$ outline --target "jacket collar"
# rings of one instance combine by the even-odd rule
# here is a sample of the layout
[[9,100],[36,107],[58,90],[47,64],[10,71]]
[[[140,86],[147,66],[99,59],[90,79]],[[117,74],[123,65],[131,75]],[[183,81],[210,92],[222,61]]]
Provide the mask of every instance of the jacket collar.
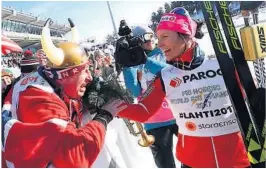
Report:
[[172,65],[180,69],[185,70],[192,70],[196,68],[202,64],[205,58],[205,54],[204,53],[200,48],[196,42],[195,46],[190,49],[189,49],[180,57],[183,59],[177,58],[176,60],[172,61],[168,61],[167,63]]
[[159,53],[163,53],[162,52],[159,48],[155,47],[157,48],[152,49],[154,50],[148,51],[146,50],[145,52],[148,58],[149,57]]

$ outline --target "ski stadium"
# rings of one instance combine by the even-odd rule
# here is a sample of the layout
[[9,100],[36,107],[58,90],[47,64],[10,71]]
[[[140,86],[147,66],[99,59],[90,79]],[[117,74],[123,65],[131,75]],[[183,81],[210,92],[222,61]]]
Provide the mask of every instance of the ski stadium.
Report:
[[[97,168],[148,168],[156,168],[156,166],[151,151],[148,147],[139,147],[138,142],[140,136],[136,137],[131,134],[123,119],[115,118],[108,126],[108,132],[106,133],[105,144],[103,149],[92,167]],[[47,19],[48,18],[40,18],[34,14],[30,14],[8,7],[2,7],[2,27],[1,31],[3,36],[13,41],[21,47],[23,51],[30,49],[34,53],[42,47],[40,42],[42,29]],[[59,23],[54,20],[50,26],[51,32],[51,37],[54,43],[55,44],[67,41],[66,35],[71,31],[71,29],[68,23]],[[205,25],[204,30],[205,35],[203,39],[197,40],[199,45],[208,56],[215,57],[215,53],[212,47],[212,43],[208,34],[207,28]],[[11,66],[6,63],[13,58],[12,53],[7,52],[4,56],[2,50],[1,64],[3,68],[10,68],[17,78],[20,74],[20,69],[16,66]],[[239,29],[245,25],[243,19],[239,14],[233,17],[233,21],[237,30],[239,36]],[[266,8],[259,8],[259,23],[266,23]],[[176,147],[177,137],[174,135],[173,144],[173,154],[176,154]],[[254,68],[252,63],[248,62],[252,74],[255,78]],[[175,159],[177,168],[180,168],[181,163]],[[238,6],[234,6],[232,10],[237,10]],[[18,57],[22,57],[20,54]]]

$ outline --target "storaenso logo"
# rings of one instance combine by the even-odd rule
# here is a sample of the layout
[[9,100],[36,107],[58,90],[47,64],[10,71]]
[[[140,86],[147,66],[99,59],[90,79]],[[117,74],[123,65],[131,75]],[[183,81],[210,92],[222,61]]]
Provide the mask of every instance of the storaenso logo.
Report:
[[257,26],[257,30],[259,35],[260,47],[262,51],[262,53],[266,53],[266,46],[265,33],[263,27],[261,27]]
[[217,40],[217,45],[221,53],[227,54],[227,52],[226,47],[222,38],[222,35],[219,29],[219,26],[217,21],[216,21],[214,12],[212,8],[211,2],[209,1],[205,1],[204,4],[205,7],[207,12],[209,13],[209,20],[215,36],[216,42]]
[[199,72],[196,74],[194,74],[183,76],[183,82],[186,83],[188,81],[199,80],[203,79],[212,78],[216,77],[218,75],[222,76],[222,74],[221,69],[219,69],[215,71],[213,70],[208,70],[205,72]]
[[226,1],[219,1],[220,6],[223,10],[223,15],[225,22],[227,26],[228,31],[231,39],[232,44],[235,49],[241,50],[241,46],[238,46],[241,44],[236,42],[238,42],[238,36],[234,27],[230,14],[228,13],[229,11],[227,7]]
[[232,120],[231,120],[220,122],[209,124],[203,124],[203,123],[198,125],[198,128],[201,129],[214,128],[225,127],[231,125],[235,123],[237,123],[236,119]]

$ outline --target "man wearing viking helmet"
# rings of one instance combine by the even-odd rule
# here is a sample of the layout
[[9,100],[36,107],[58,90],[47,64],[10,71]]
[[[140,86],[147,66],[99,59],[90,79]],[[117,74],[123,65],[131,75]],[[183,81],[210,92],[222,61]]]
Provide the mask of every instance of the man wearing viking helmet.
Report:
[[[48,67],[40,67],[38,71],[22,78],[16,84],[9,92],[2,110],[2,159],[2,167],[6,166],[11,167],[39,167],[65,167],[69,168],[76,167],[91,167],[103,145],[104,141],[107,124],[113,119],[113,112],[119,112],[119,110],[114,108],[107,103],[101,108],[92,121],[87,122],[82,119],[82,105],[81,98],[84,94],[86,85],[91,82],[92,77],[88,69],[88,62],[84,51],[77,43],[71,42],[65,42],[58,45],[58,47],[55,47],[50,36],[49,24],[50,20],[48,20],[43,28],[41,41],[43,49],[48,58]],[[74,35],[73,39],[75,39],[75,26],[69,18],[69,21]]]

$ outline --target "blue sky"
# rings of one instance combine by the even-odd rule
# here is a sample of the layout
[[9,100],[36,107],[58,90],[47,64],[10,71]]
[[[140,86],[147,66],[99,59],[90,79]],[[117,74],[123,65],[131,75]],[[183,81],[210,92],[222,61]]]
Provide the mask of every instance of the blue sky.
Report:
[[[26,13],[31,13],[35,16],[40,15],[41,18],[49,17],[53,20],[63,24],[67,23],[67,18],[71,18],[76,24],[81,36],[85,38],[91,37],[95,37],[101,41],[104,39],[107,34],[111,34],[113,30],[112,22],[109,13],[108,7],[106,1],[41,1],[2,1],[2,7],[13,7],[19,11],[21,10]],[[118,30],[120,20],[125,18],[130,26],[141,24],[148,24],[150,21],[150,17],[152,12],[157,11],[158,8],[163,6],[166,1],[110,1],[115,23]]]

